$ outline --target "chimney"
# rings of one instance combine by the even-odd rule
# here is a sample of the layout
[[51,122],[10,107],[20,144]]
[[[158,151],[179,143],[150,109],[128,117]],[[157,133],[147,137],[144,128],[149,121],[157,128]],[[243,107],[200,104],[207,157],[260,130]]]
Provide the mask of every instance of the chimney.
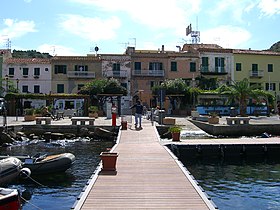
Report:
[[162,49],[161,52],[164,53],[164,45],[162,45]]

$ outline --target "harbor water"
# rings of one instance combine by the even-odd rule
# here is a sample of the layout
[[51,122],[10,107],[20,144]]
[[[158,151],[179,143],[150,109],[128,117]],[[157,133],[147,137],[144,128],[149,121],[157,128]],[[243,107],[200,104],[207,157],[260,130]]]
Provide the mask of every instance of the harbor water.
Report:
[[32,179],[20,180],[14,182],[6,187],[18,189],[22,194],[23,200],[24,198],[23,210],[36,210],[40,209],[47,210],[69,210],[73,205],[92,174],[93,174],[100,161],[99,157],[100,153],[109,149],[115,144],[113,142],[105,141],[89,141],[86,139],[75,139],[77,140],[61,141],[56,141],[52,143],[38,142],[24,145],[5,148],[0,148],[0,154],[2,155],[6,154],[11,155],[28,154],[35,155],[36,153],[49,154],[55,154],[67,152],[73,153],[76,157],[76,160],[70,169],[69,169],[64,173],[35,176],[30,175]]

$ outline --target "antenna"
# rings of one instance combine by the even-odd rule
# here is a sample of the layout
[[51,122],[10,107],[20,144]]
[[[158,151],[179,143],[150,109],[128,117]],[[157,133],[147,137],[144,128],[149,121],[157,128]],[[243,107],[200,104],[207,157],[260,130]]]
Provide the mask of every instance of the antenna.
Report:
[[99,47],[96,45],[93,49],[93,47],[90,48],[90,52],[94,52],[95,50],[95,54],[97,57],[97,52],[99,51]]
[[186,36],[190,36],[189,35],[191,36],[192,44],[196,44],[200,43],[200,31],[198,31],[198,17],[196,21],[197,21],[196,25],[197,23],[197,30],[195,31],[192,30],[192,26],[190,23],[189,25],[186,29]]

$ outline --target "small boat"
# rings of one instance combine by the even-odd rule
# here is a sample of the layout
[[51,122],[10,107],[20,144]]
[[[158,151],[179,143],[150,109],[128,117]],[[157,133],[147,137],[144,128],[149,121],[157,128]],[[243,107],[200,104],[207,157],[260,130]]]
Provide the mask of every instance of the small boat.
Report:
[[0,160],[0,186],[8,184],[12,181],[18,177],[22,169],[22,163],[18,158],[12,157],[7,157],[5,158]]
[[17,189],[0,188],[0,209],[14,209],[16,210],[21,209],[21,203],[20,194]]
[[75,160],[75,156],[71,153],[60,153],[62,154],[49,155],[43,154],[45,155],[38,154],[34,156],[17,156],[22,162],[24,167],[28,168],[30,169],[32,174],[48,174],[52,173],[63,172],[67,170],[67,169],[71,167]]

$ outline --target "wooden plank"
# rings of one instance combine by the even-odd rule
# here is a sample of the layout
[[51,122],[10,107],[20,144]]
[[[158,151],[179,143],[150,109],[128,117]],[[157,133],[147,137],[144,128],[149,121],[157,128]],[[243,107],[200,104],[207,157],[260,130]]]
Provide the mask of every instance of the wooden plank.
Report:
[[209,205],[209,201],[198,192],[194,185],[186,176],[186,175],[178,165],[176,161],[160,144],[154,128],[150,123],[146,124],[142,122],[143,130],[137,131],[129,129],[122,132],[120,136],[120,142],[115,148],[114,152],[118,152],[117,167],[117,171],[115,175],[104,175],[100,173],[90,189],[86,199],[83,203],[81,209],[85,210],[90,209],[137,209],[141,208],[148,209],[214,209],[214,206]]

